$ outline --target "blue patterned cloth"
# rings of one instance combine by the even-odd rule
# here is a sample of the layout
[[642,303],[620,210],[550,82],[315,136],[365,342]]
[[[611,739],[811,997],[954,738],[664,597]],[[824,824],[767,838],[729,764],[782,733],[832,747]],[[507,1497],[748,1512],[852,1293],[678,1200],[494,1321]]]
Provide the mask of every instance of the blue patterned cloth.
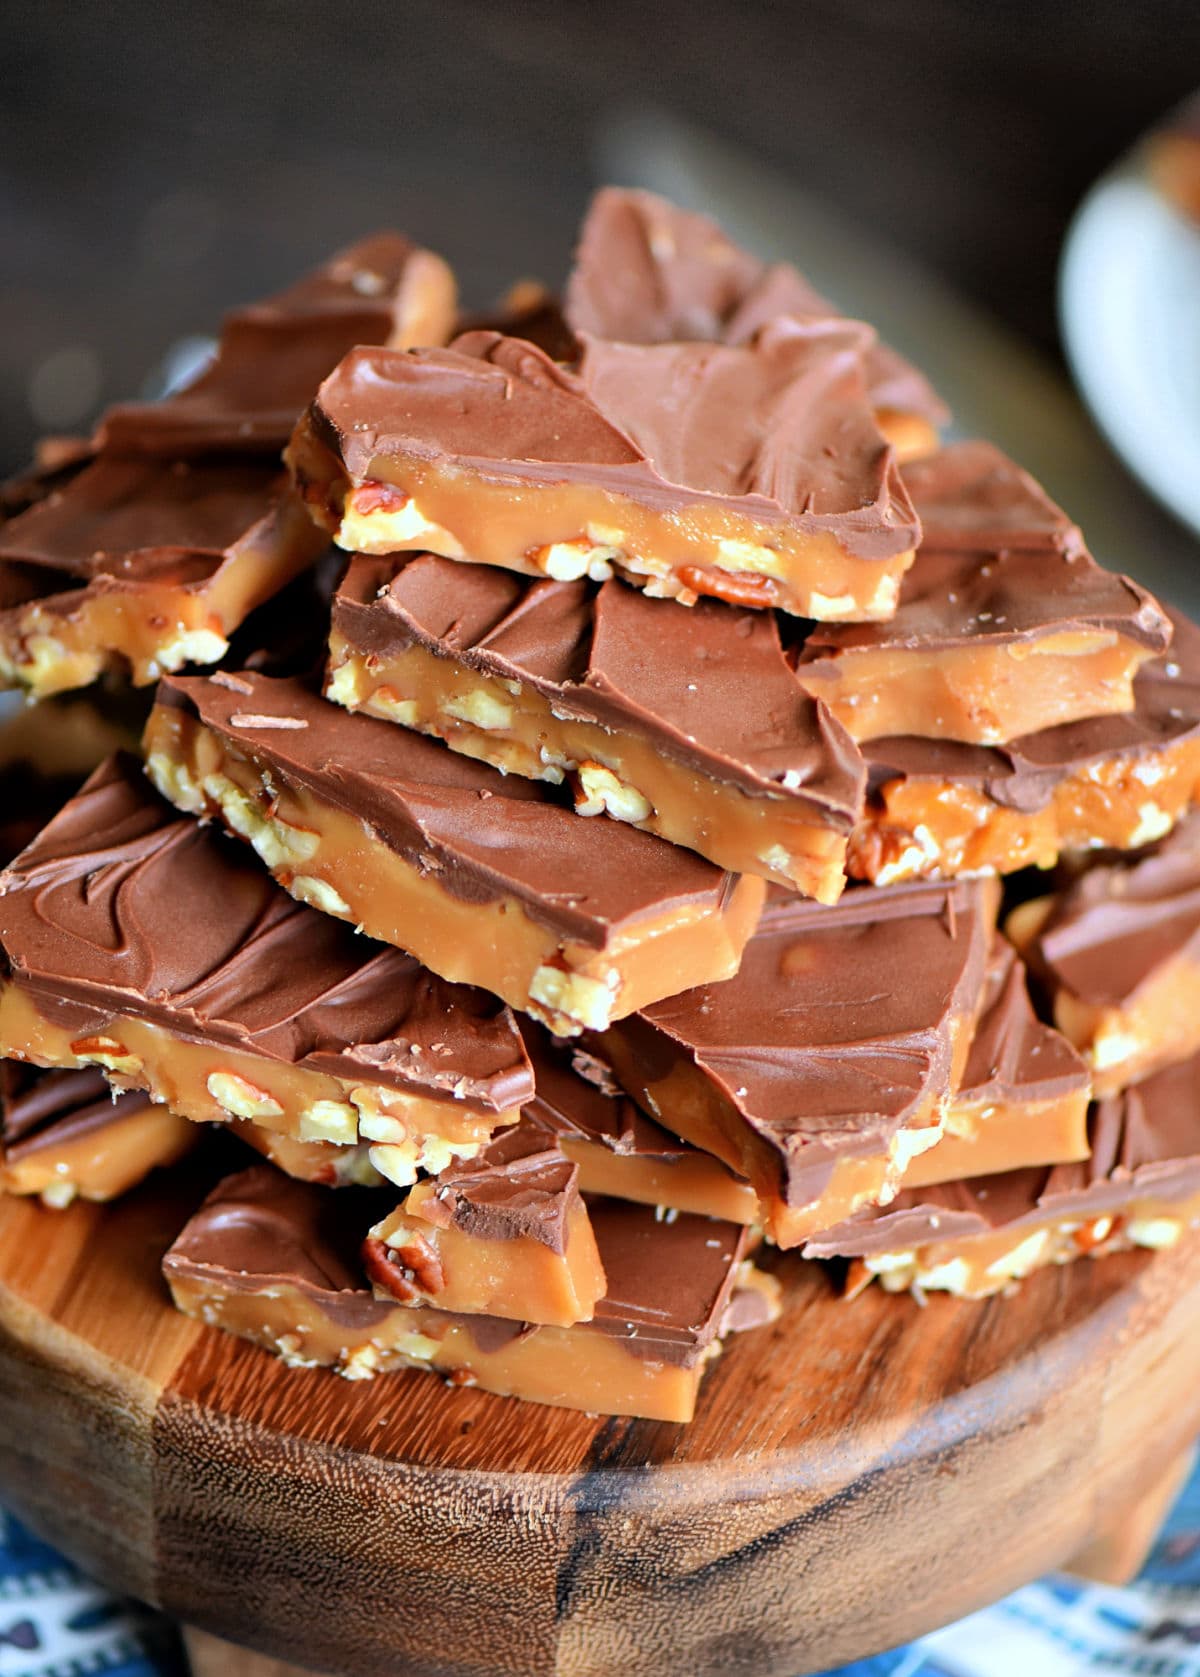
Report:
[[[1098,1677],[1200,1677],[1200,1469],[1182,1493],[1139,1580],[1129,1588],[1113,1588],[1052,1576],[1019,1590],[996,1605],[905,1648],[846,1666],[826,1677]],[[184,1677],[186,1666],[177,1632],[168,1621],[135,1603],[110,1596],[8,1516],[0,1515],[0,1677],[87,1677],[100,1673],[123,1677]]]

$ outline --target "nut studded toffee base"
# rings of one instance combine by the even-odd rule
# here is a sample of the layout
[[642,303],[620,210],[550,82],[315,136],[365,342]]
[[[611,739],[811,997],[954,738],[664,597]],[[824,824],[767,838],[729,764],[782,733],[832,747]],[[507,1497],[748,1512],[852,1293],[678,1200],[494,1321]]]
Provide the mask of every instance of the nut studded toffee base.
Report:
[[984,987],[998,893],[986,880],[940,888],[903,887],[891,892],[853,892],[832,909],[778,897],[769,902],[735,979],[680,994],[612,1027],[601,1039],[602,1053],[625,1088],[657,1121],[747,1177],[760,1196],[765,1227],[780,1246],[790,1246],[861,1207],[890,1199],[914,1157],[938,1143],[948,1102],[961,1084]]
[[647,1209],[597,1201],[591,1211],[611,1289],[592,1322],[569,1327],[539,1326],[377,1300],[366,1285],[357,1251],[370,1214],[353,1193],[330,1195],[261,1167],[226,1180],[193,1217],[163,1262],[176,1305],[187,1314],[265,1346],[294,1366],[330,1366],[352,1380],[414,1367],[440,1373],[451,1382],[559,1407],[680,1422],[691,1420],[701,1376],[725,1332],[769,1321],[778,1311],[777,1287],[744,1259],[746,1231],[709,1219],[682,1217],[667,1225]]
[[150,778],[177,806],[196,815],[216,815],[253,845],[276,879],[295,896],[385,942],[406,948],[442,976],[482,987],[566,1035],[597,1027],[695,981],[697,975],[729,976],[756,922],[765,889],[761,880],[736,877],[616,822],[585,824],[524,781],[510,782],[415,735],[329,705],[299,682],[269,680],[248,674],[164,686],[145,733]]
[[16,1195],[38,1195],[48,1207],[63,1208],[77,1197],[104,1202],[127,1192],[155,1168],[175,1163],[201,1139],[196,1127],[136,1091],[113,1099],[99,1070],[39,1072],[10,1060],[0,1065],[0,1191]]
[[108,671],[129,672],[136,684],[147,684],[187,663],[215,663],[226,653],[229,637],[246,616],[317,559],[325,545],[272,465],[216,460],[186,464],[103,458],[86,467],[64,487],[0,528],[0,685],[19,686],[37,698],[89,684]]
[[100,1066],[114,1089],[142,1088],[181,1116],[200,1121],[243,1119],[300,1141],[371,1142],[372,1162],[383,1175],[404,1185],[482,1144],[532,1096],[532,1073],[511,1013],[487,995],[443,983],[402,953],[357,938],[339,923],[291,901],[240,848],[170,809],[155,796],[135,762],[117,757],[101,768],[0,877],[0,937],[9,969],[0,993],[0,1053],[48,1067]]
[[606,813],[692,849],[732,872],[763,876],[825,902],[835,902],[842,888],[846,837],[862,802],[863,762],[843,729],[795,684],[772,614],[744,613],[716,602],[702,602],[687,616],[618,583],[530,583],[490,567],[463,568],[433,555],[354,560],[335,598],[326,695],[339,704],[439,736],[453,748],[505,771],[555,783],[571,778],[580,814]]

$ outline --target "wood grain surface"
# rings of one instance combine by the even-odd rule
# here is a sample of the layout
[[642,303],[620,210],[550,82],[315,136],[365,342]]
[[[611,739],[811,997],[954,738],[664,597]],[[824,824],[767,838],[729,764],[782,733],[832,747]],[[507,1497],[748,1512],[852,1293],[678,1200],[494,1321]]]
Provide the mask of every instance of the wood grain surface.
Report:
[[309,1668],[356,1677],[686,1673],[791,1677],[891,1645],[969,1611],[1072,1556],[1169,1467],[1200,1426],[1200,1336],[1189,1330],[1200,1291],[1200,1239],[1158,1256],[1132,1255],[1041,1274],[1012,1299],[977,1304],[868,1295],[843,1305],[820,1270],[780,1258],[787,1308],[781,1323],[735,1342],[709,1375],[693,1425],[600,1419],[506,1401],[415,1373],[351,1384],[323,1371],[290,1371],[259,1350],[174,1315],[158,1277],[158,1260],[204,1186],[185,1173],[154,1182],[115,1208],[79,1206],[59,1215],[23,1201],[0,1201],[0,1499],[107,1584],[140,1595],[204,1630]]

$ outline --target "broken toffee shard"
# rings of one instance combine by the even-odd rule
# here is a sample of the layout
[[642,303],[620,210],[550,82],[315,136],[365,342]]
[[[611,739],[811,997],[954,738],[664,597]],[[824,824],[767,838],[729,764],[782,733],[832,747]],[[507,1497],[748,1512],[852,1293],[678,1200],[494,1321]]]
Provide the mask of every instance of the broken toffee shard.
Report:
[[220,1183],[165,1256],[163,1268],[176,1303],[183,1312],[263,1345],[294,1366],[332,1366],[347,1378],[367,1378],[399,1369],[426,1368],[462,1385],[560,1407],[683,1422],[691,1419],[701,1378],[726,1333],[770,1321],[778,1312],[778,1287],[746,1261],[750,1233],[740,1226],[691,1215],[659,1222],[649,1208],[596,1199],[588,1208],[609,1287],[591,1322],[568,1327],[540,1326],[377,1299],[366,1282],[359,1251],[364,1231],[379,1216],[379,1197],[348,1191],[334,1195],[261,1166]]
[[562,580],[619,574],[649,592],[692,603],[700,593],[820,619],[874,619],[890,617],[920,532],[893,456],[869,411],[861,365],[862,331],[848,322],[774,322],[747,345],[586,343],[577,373],[561,366],[528,342],[487,332],[466,333],[445,350],[356,349],[326,378],[284,456],[313,514],[347,550],[374,554],[413,549]]
[[226,653],[229,637],[247,615],[317,559],[325,546],[274,464],[218,458],[193,463],[99,458],[0,528],[0,686],[17,686],[36,698],[87,685],[108,672],[128,672],[139,686],[187,663],[214,663]]
[[399,951],[358,938],[340,922],[291,901],[256,863],[220,834],[180,816],[154,794],[134,760],[118,757],[105,764],[0,876],[0,940],[6,964],[0,992],[0,1053],[47,1067],[101,1066],[114,1089],[141,1088],[181,1115],[203,1122],[242,1118],[299,1140],[371,1144],[372,1161],[388,1179],[405,1183],[486,1141],[497,1127],[513,1122],[533,1091],[529,1064],[511,1013],[489,995],[441,982]]
[[570,779],[580,813],[605,812],[692,849],[731,871],[761,875],[823,901],[834,901],[842,890],[846,839],[862,805],[865,771],[858,749],[825,707],[802,692],[787,661],[775,614],[743,611],[716,601],[700,601],[689,614],[619,583],[533,581],[488,566],[463,567],[432,554],[353,559],[334,599],[326,695],[342,705],[434,734],[455,749],[508,772],[553,782]]
[[761,880],[726,873],[698,857],[614,820],[582,821],[544,786],[501,775],[411,731],[330,705],[303,681],[272,679],[249,672],[162,683],[144,740],[149,776],[173,803],[195,815],[215,815],[248,842],[291,894],[413,954],[445,978],[481,986],[566,1035],[593,1028],[690,983],[732,974],[756,921],[766,887]]
[[94,444],[102,452],[182,458],[225,451],[279,454],[320,382],[355,344],[383,344],[399,348],[444,343],[454,327],[456,284],[444,260],[394,232],[379,232],[348,247],[277,295],[233,311],[224,321],[214,359],[189,385],[160,401],[127,403],[108,409],[99,423]]
[[1140,666],[1167,649],[1172,623],[1148,592],[1127,578],[1104,571],[1088,554],[1078,529],[1032,478],[987,442],[956,443],[905,469],[905,479],[923,528],[914,564],[903,579],[897,612],[886,624],[816,625],[799,651],[796,676],[810,694],[825,701],[855,739],[863,741],[904,735],[1003,746],[1052,720],[1060,724],[1133,710],[1133,680]]
[[602,1053],[630,1094],[664,1126],[718,1157],[750,1181],[760,1197],[765,1225],[778,1244],[789,1247],[861,1206],[891,1197],[913,1157],[938,1143],[949,1102],[960,1085],[981,1003],[998,899],[994,881],[850,891],[834,908],[773,896],[734,979],[691,989],[619,1022],[599,1039]]

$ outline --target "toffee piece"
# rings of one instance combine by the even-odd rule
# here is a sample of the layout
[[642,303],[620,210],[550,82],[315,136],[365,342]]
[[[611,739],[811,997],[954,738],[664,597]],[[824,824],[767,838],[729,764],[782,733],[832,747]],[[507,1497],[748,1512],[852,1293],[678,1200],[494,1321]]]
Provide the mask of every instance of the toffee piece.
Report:
[[777,896],[770,899],[735,979],[686,991],[619,1023],[601,1038],[602,1051],[626,1090],[662,1124],[747,1177],[760,1197],[766,1229],[781,1246],[791,1246],[863,1205],[891,1197],[911,1159],[939,1141],[947,1106],[960,1084],[983,994],[998,893],[988,880],[850,892],[833,908]]
[[191,463],[101,457],[0,528],[0,686],[17,686],[36,698],[87,685],[109,672],[128,673],[139,686],[187,663],[215,663],[227,652],[229,636],[248,614],[318,558],[325,544],[274,464],[217,458]]
[[539,1326],[376,1299],[364,1279],[359,1252],[363,1231],[373,1220],[378,1198],[347,1193],[332,1195],[261,1166],[222,1182],[183,1230],[162,1264],[177,1307],[186,1313],[266,1347],[295,1367],[328,1366],[356,1380],[401,1369],[427,1368],[458,1384],[565,1408],[682,1422],[691,1420],[701,1376],[728,1331],[767,1321],[778,1313],[778,1286],[746,1261],[747,1230],[711,1219],[680,1215],[673,1223],[659,1222],[649,1209],[598,1199],[588,1208],[610,1289],[591,1322],[568,1327]]
[[1132,850],[1162,837],[1200,796],[1200,631],[1179,614],[1167,611],[1174,629],[1170,650],[1141,667],[1133,684],[1135,710],[1129,713],[1043,729],[997,749],[910,738],[878,740],[865,747],[870,785],[865,811],[849,842],[847,864],[850,875],[882,885],[905,879],[1052,866],[1063,850],[1102,847]]
[[326,696],[347,707],[416,728],[504,771],[573,786],[577,812],[612,815],[696,851],[722,867],[774,880],[823,901],[835,901],[842,888],[846,838],[861,809],[865,772],[858,749],[824,706],[801,691],[787,662],[776,616],[702,600],[687,614],[612,579],[602,583],[531,581],[489,566],[463,567],[432,554],[353,559],[334,600]]
[[230,313],[224,321],[214,359],[190,384],[161,401],[125,403],[109,409],[100,420],[94,446],[108,452],[181,458],[223,451],[258,452],[277,457],[320,382],[356,344],[381,344],[403,349],[413,344],[443,344],[454,329],[457,286],[445,261],[395,232],[379,232],[348,247],[277,295]]
[[1006,928],[1049,998],[1056,1026],[1084,1054],[1099,1094],[1114,1093],[1163,1066],[1200,1051],[1200,815],[1193,813],[1148,856],[1093,866],[1057,894],[1024,903],[1009,916]]
[[136,1091],[113,1098],[101,1072],[94,1068],[76,1071],[41,1071],[14,1061],[0,1062],[0,1193],[39,1196],[48,1207],[63,1208],[78,1198],[105,1202],[127,1192],[157,1167],[172,1164],[185,1155],[199,1139],[198,1128]]
[[920,530],[893,458],[870,413],[861,366],[862,330],[843,322],[782,320],[743,346],[696,343],[637,345],[588,340],[577,372],[560,366],[529,342],[485,332],[466,333],[445,350],[355,349],[325,381],[285,455],[311,510],[344,549],[373,554],[415,549],[562,580],[619,574],[646,591],[692,603],[702,594],[823,619],[885,619],[895,609],[900,577],[911,562]]
[[1089,1123],[1091,1155],[1086,1161],[991,1175],[900,1195],[888,1208],[874,1209],[807,1242],[805,1257],[852,1257],[851,1292],[876,1279],[889,1291],[945,1291],[975,1299],[1005,1290],[1036,1269],[1135,1247],[1157,1250],[1173,1245],[1188,1226],[1200,1222],[1200,1057],[1193,1057],[1093,1106]]
[[529,1064],[510,1011],[480,991],[445,984],[400,952],[357,937],[338,921],[294,902],[248,857],[222,835],[180,816],[153,793],[135,761],[118,756],[104,765],[0,877],[0,941],[7,969],[0,991],[0,1053],[47,1067],[100,1066],[114,1089],[141,1088],[185,1117],[203,1122],[241,1118],[300,1140],[372,1144],[372,1162],[391,1180],[405,1183],[479,1147],[533,1095]]
[[[778,317],[836,317],[837,311],[788,263],[765,264],[734,243],[711,218],[678,208],[667,200],[646,191],[607,186],[596,193],[583,224],[565,299],[564,318],[571,329],[596,337],[642,344],[696,339],[740,345]],[[866,387],[881,429],[903,461],[931,451],[950,414],[919,371],[871,334],[863,346]]]
[[887,624],[815,627],[800,652],[796,675],[809,693],[824,700],[857,741],[904,735],[1001,746],[1053,720],[1057,724],[1133,710],[1132,681],[1141,665],[1167,648],[1171,622],[1148,593],[1129,579],[1106,572],[1088,554],[1078,529],[1034,481],[988,442],[956,443],[907,468],[904,476],[924,531],[915,561],[902,582],[898,609]]
[[163,683],[144,738],[148,772],[163,794],[191,814],[215,816],[251,843],[277,880],[297,897],[411,953],[445,978],[477,984],[567,1035],[608,1022],[697,979],[729,977],[756,922],[765,889],[761,880],[729,875],[700,858],[616,821],[582,822],[547,789],[467,760],[418,734],[332,706],[301,681],[272,679],[249,672]]

